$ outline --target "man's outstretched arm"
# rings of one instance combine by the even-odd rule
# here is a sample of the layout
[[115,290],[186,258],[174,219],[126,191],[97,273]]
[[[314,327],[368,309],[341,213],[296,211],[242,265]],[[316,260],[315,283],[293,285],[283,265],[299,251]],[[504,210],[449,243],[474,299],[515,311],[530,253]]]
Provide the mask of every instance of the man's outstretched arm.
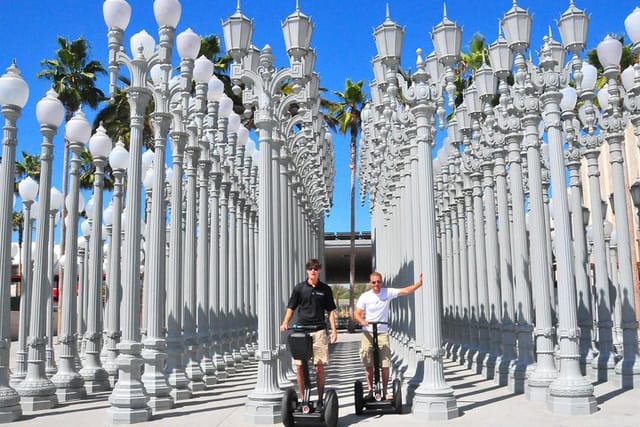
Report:
[[413,284],[400,289],[399,294],[401,296],[405,296],[410,294],[414,292],[418,289],[423,285],[423,275],[424,274],[420,273],[419,280],[415,283]]

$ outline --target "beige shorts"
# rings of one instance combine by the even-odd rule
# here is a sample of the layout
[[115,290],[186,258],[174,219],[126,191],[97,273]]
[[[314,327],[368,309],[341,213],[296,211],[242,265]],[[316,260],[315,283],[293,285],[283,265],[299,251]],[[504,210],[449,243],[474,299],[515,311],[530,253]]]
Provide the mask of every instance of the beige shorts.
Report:
[[[363,364],[367,367],[373,367],[374,363],[373,352],[373,334],[367,331],[363,331],[362,334],[360,352],[360,357]],[[388,333],[378,333],[378,344],[380,351],[380,357],[382,361],[382,367],[390,367],[391,350],[390,352]]]
[[[328,336],[326,330],[322,329],[322,330],[311,332],[309,334],[313,340],[313,356],[311,360],[313,364],[321,364],[326,365],[329,360],[328,344],[329,344]],[[294,359],[295,365],[301,365],[302,361]]]

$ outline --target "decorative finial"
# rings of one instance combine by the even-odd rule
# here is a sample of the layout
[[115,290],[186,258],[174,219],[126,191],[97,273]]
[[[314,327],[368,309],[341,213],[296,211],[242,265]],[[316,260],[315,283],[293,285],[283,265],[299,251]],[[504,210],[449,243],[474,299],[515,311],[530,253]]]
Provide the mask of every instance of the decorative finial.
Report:
[[447,13],[446,2],[443,2],[443,18],[447,18]]
[[417,56],[416,63],[416,68],[420,70],[424,68],[424,61],[422,56],[423,52],[421,48],[418,48],[416,51]]
[[548,27],[548,35],[550,39],[554,38],[552,36],[552,30],[550,24]]
[[241,10],[241,0],[237,0],[237,10],[235,11],[240,12]]
[[387,1],[386,6],[386,19],[389,20],[390,18],[390,11],[389,4]]
[[296,11],[299,11],[299,0],[296,0]]

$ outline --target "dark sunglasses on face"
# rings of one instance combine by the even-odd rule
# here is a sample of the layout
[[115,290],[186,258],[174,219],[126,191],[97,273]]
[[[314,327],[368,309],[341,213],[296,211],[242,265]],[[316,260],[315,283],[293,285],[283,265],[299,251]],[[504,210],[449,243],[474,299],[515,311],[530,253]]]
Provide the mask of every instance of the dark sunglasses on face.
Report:
[[309,268],[308,271],[320,271],[320,269],[318,268],[311,267],[313,268]]
[[380,280],[373,280],[369,283],[375,284],[382,283],[382,281]]

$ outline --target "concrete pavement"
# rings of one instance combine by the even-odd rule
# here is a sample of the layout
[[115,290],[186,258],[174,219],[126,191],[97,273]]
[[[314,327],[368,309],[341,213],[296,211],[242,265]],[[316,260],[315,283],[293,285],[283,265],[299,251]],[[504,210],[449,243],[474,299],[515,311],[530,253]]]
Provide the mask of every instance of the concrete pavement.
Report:
[[[608,384],[596,384],[595,391],[599,410],[590,416],[557,417],[551,414],[544,403],[530,402],[522,395],[511,394],[506,387],[498,387],[493,383],[453,362],[445,362],[446,378],[455,391],[461,416],[452,420],[440,422],[429,422],[415,418],[405,406],[405,414],[395,414],[355,416],[353,404],[353,383],[355,379],[364,379],[364,374],[358,359],[359,334],[340,333],[338,344],[332,348],[332,359],[327,372],[327,386],[337,389],[340,405],[339,426],[401,426],[426,425],[430,426],[527,427],[531,426],[562,427],[634,427],[640,425],[640,390],[619,390]],[[178,403],[172,410],[155,413],[151,421],[137,424],[141,426],[221,426],[238,427],[251,426],[244,421],[244,405],[247,394],[254,388],[257,368],[255,362],[235,375],[205,391],[195,394],[191,400]],[[13,423],[16,427],[29,426],[109,426],[107,412],[109,392],[93,395],[84,401],[61,405],[52,410],[37,412],[25,412],[22,419]],[[16,350],[13,344],[12,353]]]

